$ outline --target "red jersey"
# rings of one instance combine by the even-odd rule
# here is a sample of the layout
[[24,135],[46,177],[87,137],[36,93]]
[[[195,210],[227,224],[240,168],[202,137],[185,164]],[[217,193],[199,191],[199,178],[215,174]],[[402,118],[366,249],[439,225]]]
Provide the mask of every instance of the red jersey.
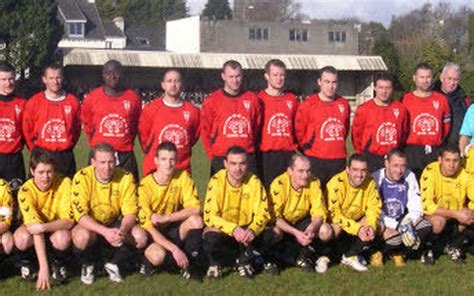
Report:
[[51,151],[62,151],[72,149],[76,144],[81,132],[80,111],[80,106],[77,98],[71,94],[67,94],[61,101],[53,101],[46,98],[44,92],[40,92],[29,99],[25,108],[25,114],[23,120],[23,131],[28,148],[31,150],[35,147],[39,147]]
[[157,146],[161,143],[167,141],[174,143],[176,145],[178,153],[178,159],[177,168],[190,171],[191,153],[192,148],[199,138],[200,124],[199,110],[190,103],[185,101],[179,106],[169,106],[162,98],[157,98],[144,108],[140,117],[138,129],[140,142],[142,149],[145,153],[143,165],[143,175],[145,176],[157,169],[153,160],[156,155]]
[[399,147],[404,144],[408,133],[408,114],[403,104],[398,101],[394,101],[388,106],[378,106],[372,99],[357,107],[352,125],[352,140],[354,148],[357,153],[369,152],[376,155],[385,156],[391,149]]
[[295,120],[295,133],[300,146],[305,155],[325,159],[342,159],[347,157],[345,142],[349,131],[350,113],[350,108],[347,100],[342,97],[336,96],[336,100],[329,102],[322,101],[317,94],[310,97],[299,106]]
[[81,118],[88,143],[91,147],[99,143],[104,142],[112,145],[115,150],[123,152],[133,151],[134,147],[134,139],[137,134],[137,130],[141,107],[141,101],[138,95],[134,91],[127,89],[119,96],[112,97],[105,94],[102,85],[91,92],[85,99],[82,107]]
[[437,146],[441,145],[449,134],[450,126],[450,108],[446,97],[439,93],[433,91],[431,96],[426,98],[421,98],[417,97],[411,92],[404,95],[402,102],[408,111],[410,123],[409,134],[406,143],[414,145],[424,145]]
[[249,91],[245,91],[237,96],[233,97],[224,94],[223,90],[219,89],[207,97],[201,110],[201,128],[202,142],[206,152],[211,160],[215,156],[224,156],[228,148],[235,145],[241,146],[249,153],[254,153],[260,131],[261,121],[261,108],[260,103],[255,94]]
[[294,120],[297,108],[299,103],[294,95],[290,93],[286,93],[280,96],[271,96],[263,90],[258,93],[258,94],[263,110],[263,124],[260,142],[260,151],[294,151],[297,147],[294,131]]
[[0,153],[5,154],[15,153],[20,151],[23,147],[24,141],[22,130],[22,123],[26,101],[24,98],[13,97],[13,99],[9,101],[4,100],[0,100]]

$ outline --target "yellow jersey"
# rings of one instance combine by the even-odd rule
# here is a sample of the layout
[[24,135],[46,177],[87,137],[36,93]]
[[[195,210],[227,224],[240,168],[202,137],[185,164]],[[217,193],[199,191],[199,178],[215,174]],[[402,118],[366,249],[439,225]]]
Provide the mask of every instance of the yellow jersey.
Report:
[[151,219],[152,214],[164,215],[168,215],[186,208],[195,208],[200,209],[200,202],[194,182],[186,171],[177,170],[173,174],[168,183],[163,185],[157,183],[152,173],[143,179],[142,179],[138,188],[138,193],[139,199],[138,203],[139,209],[138,219],[142,228],[147,229],[153,227]]
[[467,173],[472,174],[474,174],[474,149],[470,149],[466,155],[465,158],[464,167]]
[[[473,211],[474,208],[474,204],[472,200],[474,197],[473,187],[472,182],[469,182],[470,176],[463,168],[453,177],[446,177],[442,175],[439,162],[435,161],[428,165],[423,171],[420,181],[420,185],[423,210],[426,215],[432,215],[439,208],[451,210],[460,210],[467,206]],[[467,205],[467,200],[469,197],[469,204]]]
[[9,225],[11,225],[13,213],[13,201],[12,194],[10,188],[8,184],[5,180],[1,179],[0,180],[0,223],[6,223]]
[[311,179],[306,187],[302,188],[300,192],[298,192],[292,187],[289,175],[285,172],[279,176],[271,183],[270,190],[270,195],[274,213],[276,219],[283,219],[289,223],[294,224],[309,215],[313,218],[320,217],[325,221],[326,219],[326,207],[324,202],[319,180],[315,178]]
[[77,172],[74,177],[72,188],[72,204],[75,220],[79,221],[83,216],[88,215],[97,222],[106,225],[113,223],[118,217],[133,214],[137,214],[138,210],[137,204],[138,200],[136,188],[133,175],[124,169],[117,167],[114,172],[111,179],[108,183],[101,183],[96,177],[93,166],[91,165]]
[[240,187],[234,187],[227,181],[227,170],[223,169],[216,173],[210,180],[208,184],[204,206],[204,222],[209,227],[216,228],[231,236],[234,229],[239,226],[246,226],[253,231],[258,236],[263,230],[270,218],[269,204],[266,192],[261,182],[255,175],[248,173]]
[[18,193],[18,201],[20,210],[22,215],[23,223],[27,225],[35,223],[47,223],[62,219],[74,221],[71,205],[71,181],[68,177],[64,177],[54,174],[52,184],[50,189],[46,191],[41,191],[34,182],[32,178],[30,179],[22,185]]
[[346,232],[352,235],[357,235],[359,230],[362,226],[359,220],[365,217],[368,226],[376,230],[381,213],[382,203],[377,188],[376,183],[369,175],[360,186],[356,188],[350,185],[346,171],[343,171],[332,178],[327,184],[328,206],[332,223],[336,224]]

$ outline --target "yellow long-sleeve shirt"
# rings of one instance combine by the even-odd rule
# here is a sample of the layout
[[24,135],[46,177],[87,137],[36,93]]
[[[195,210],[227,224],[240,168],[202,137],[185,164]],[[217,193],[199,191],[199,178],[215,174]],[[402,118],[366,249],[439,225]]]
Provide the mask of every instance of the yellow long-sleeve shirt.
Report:
[[204,206],[204,218],[205,224],[209,227],[217,228],[223,232],[231,236],[234,229],[238,226],[248,226],[249,229],[253,230],[256,235],[260,234],[270,219],[269,204],[266,192],[261,182],[255,175],[248,173],[244,181],[241,186],[237,188],[230,185],[227,179],[227,170],[224,169],[215,174],[209,181]]
[[138,210],[138,200],[136,188],[132,174],[121,168],[116,168],[111,179],[108,183],[103,183],[97,180],[93,166],[88,166],[75,174],[72,187],[72,204],[75,220],[79,221],[83,216],[88,215],[100,224],[108,225],[115,221],[120,216],[125,216],[131,214],[137,214]]
[[439,208],[451,210],[460,210],[466,206],[468,206],[472,211],[474,208],[474,193],[473,182],[469,182],[470,176],[463,168],[453,177],[446,177],[441,174],[440,163],[437,161],[430,164],[424,169],[420,182],[423,211],[427,215],[432,215]]
[[169,184],[161,185],[156,182],[152,174],[149,175],[142,180],[138,188],[139,202],[139,214],[138,216],[141,227],[145,229],[153,227],[151,219],[152,214],[155,213],[161,215],[168,215],[186,208],[195,208],[200,209],[200,201],[198,197],[196,188],[192,179],[186,171],[177,170],[172,176],[168,183]]
[[305,217],[309,215],[313,218],[320,217],[325,221],[326,219],[327,212],[321,189],[319,179],[314,179],[310,180],[309,184],[298,192],[292,187],[289,175],[285,172],[279,176],[271,183],[270,192],[271,201],[273,204],[273,209],[276,219],[283,219],[289,223],[294,224]]
[[5,180],[1,179],[0,180],[0,223],[6,223],[11,226],[13,211],[13,200],[10,188],[8,184]]
[[343,171],[332,178],[327,185],[328,207],[332,222],[340,226],[343,230],[352,235],[357,235],[361,225],[358,221],[365,216],[367,224],[376,230],[377,224],[380,217],[382,205],[376,185],[375,181],[369,176],[365,180],[362,185],[356,188],[350,185],[346,171]]
[[47,223],[62,219],[74,221],[71,205],[71,180],[67,177],[55,175],[50,189],[44,192],[39,189],[32,179],[30,179],[24,183],[18,193],[18,201],[24,224],[26,225],[34,223]]

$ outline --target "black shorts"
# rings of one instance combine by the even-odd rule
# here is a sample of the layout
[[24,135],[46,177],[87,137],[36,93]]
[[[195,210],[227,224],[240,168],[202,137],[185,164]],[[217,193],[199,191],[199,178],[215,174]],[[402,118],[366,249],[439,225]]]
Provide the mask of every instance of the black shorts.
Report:
[[48,152],[55,160],[55,170],[59,173],[70,178],[73,178],[76,171],[76,163],[74,155],[73,150],[58,151],[50,151],[39,147],[35,147],[35,150],[39,150]]
[[311,170],[312,174],[320,180],[321,184],[321,189],[324,190],[326,185],[333,176],[343,171],[346,165],[346,159],[324,159],[313,157],[308,157],[310,161],[311,165]]
[[290,159],[294,155],[295,151],[270,151],[259,153],[258,162],[259,176],[267,189],[269,188],[272,181],[281,174],[285,172],[288,166]]
[[[211,162],[211,166],[210,175],[211,177],[216,173],[222,169],[224,169],[224,163],[225,157],[223,156],[216,156],[212,158]],[[257,173],[257,167],[255,154],[248,154],[248,171],[249,171],[255,174]]]
[[15,179],[19,180],[21,184],[25,182],[26,177],[25,172],[25,168],[23,156],[21,150],[20,152],[8,154],[0,154],[0,178],[5,179],[8,183]]
[[384,168],[384,156],[382,156],[368,152],[366,152],[362,155],[367,159],[368,169],[369,173],[373,173],[378,170],[382,168]]
[[425,146],[421,145],[411,145],[407,144],[404,151],[407,157],[407,161],[408,167],[416,176],[418,180],[419,180],[424,169],[427,165],[434,161],[436,161],[443,146],[432,146],[430,154],[425,151]]
[[[136,158],[133,151],[123,152],[119,151],[117,152],[118,166],[125,169],[131,173],[132,173],[136,182],[140,181],[139,180],[139,176],[137,163]],[[92,153],[92,149],[89,153],[89,164],[91,163]]]

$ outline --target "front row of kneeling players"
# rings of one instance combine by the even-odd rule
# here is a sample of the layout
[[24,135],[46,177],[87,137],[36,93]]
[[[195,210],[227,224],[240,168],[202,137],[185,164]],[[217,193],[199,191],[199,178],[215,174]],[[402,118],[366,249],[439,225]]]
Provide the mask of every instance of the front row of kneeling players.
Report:
[[[421,261],[426,264],[434,264],[433,250],[441,235],[447,241],[445,251],[454,262],[463,262],[462,248],[474,235],[471,225],[474,221],[473,204],[467,199],[473,197],[473,186],[468,184],[469,175],[462,169],[459,151],[453,147],[445,148],[435,162],[426,167],[421,179],[421,194],[414,174],[406,169],[406,156],[397,149],[386,155],[385,166],[371,177],[367,176],[367,161],[357,153],[350,157],[346,169],[333,177],[327,185],[325,199],[318,180],[312,177],[310,163],[305,156],[297,154],[293,156],[286,172],[275,179],[269,189],[269,197],[259,179],[247,170],[247,153],[239,146],[232,147],[226,152],[225,168],[214,175],[209,182],[201,219],[200,202],[194,184],[188,173],[176,169],[177,153],[174,144],[166,142],[159,145],[155,159],[157,170],[143,179],[136,191],[133,176],[115,165],[115,152],[108,144],[98,144],[92,149],[92,165],[79,171],[72,181],[54,174],[54,160],[44,151],[33,152],[30,162],[31,179],[24,184],[17,195],[23,223],[12,235],[9,230],[12,218],[12,199],[6,183],[1,183],[0,231],[2,251],[9,253],[16,245],[23,278],[32,279],[37,275],[36,288],[49,288],[51,280],[61,283],[68,277],[65,263],[75,250],[81,265],[81,281],[86,284],[94,283],[94,269],[102,264],[113,282],[122,282],[120,267],[129,262],[132,254],[140,254],[135,250],[143,250],[140,267],[140,273],[151,274],[157,266],[177,269],[186,278],[197,278],[208,264],[207,277],[220,279],[224,265],[235,264],[238,275],[252,278],[256,265],[275,275],[283,265],[295,265],[307,271],[325,272],[330,262],[342,258],[341,263],[359,271],[368,270],[363,255],[370,255],[372,265],[382,265],[384,257],[391,257],[397,266],[403,265],[406,253],[421,254]],[[33,266],[38,261],[38,275]]]

